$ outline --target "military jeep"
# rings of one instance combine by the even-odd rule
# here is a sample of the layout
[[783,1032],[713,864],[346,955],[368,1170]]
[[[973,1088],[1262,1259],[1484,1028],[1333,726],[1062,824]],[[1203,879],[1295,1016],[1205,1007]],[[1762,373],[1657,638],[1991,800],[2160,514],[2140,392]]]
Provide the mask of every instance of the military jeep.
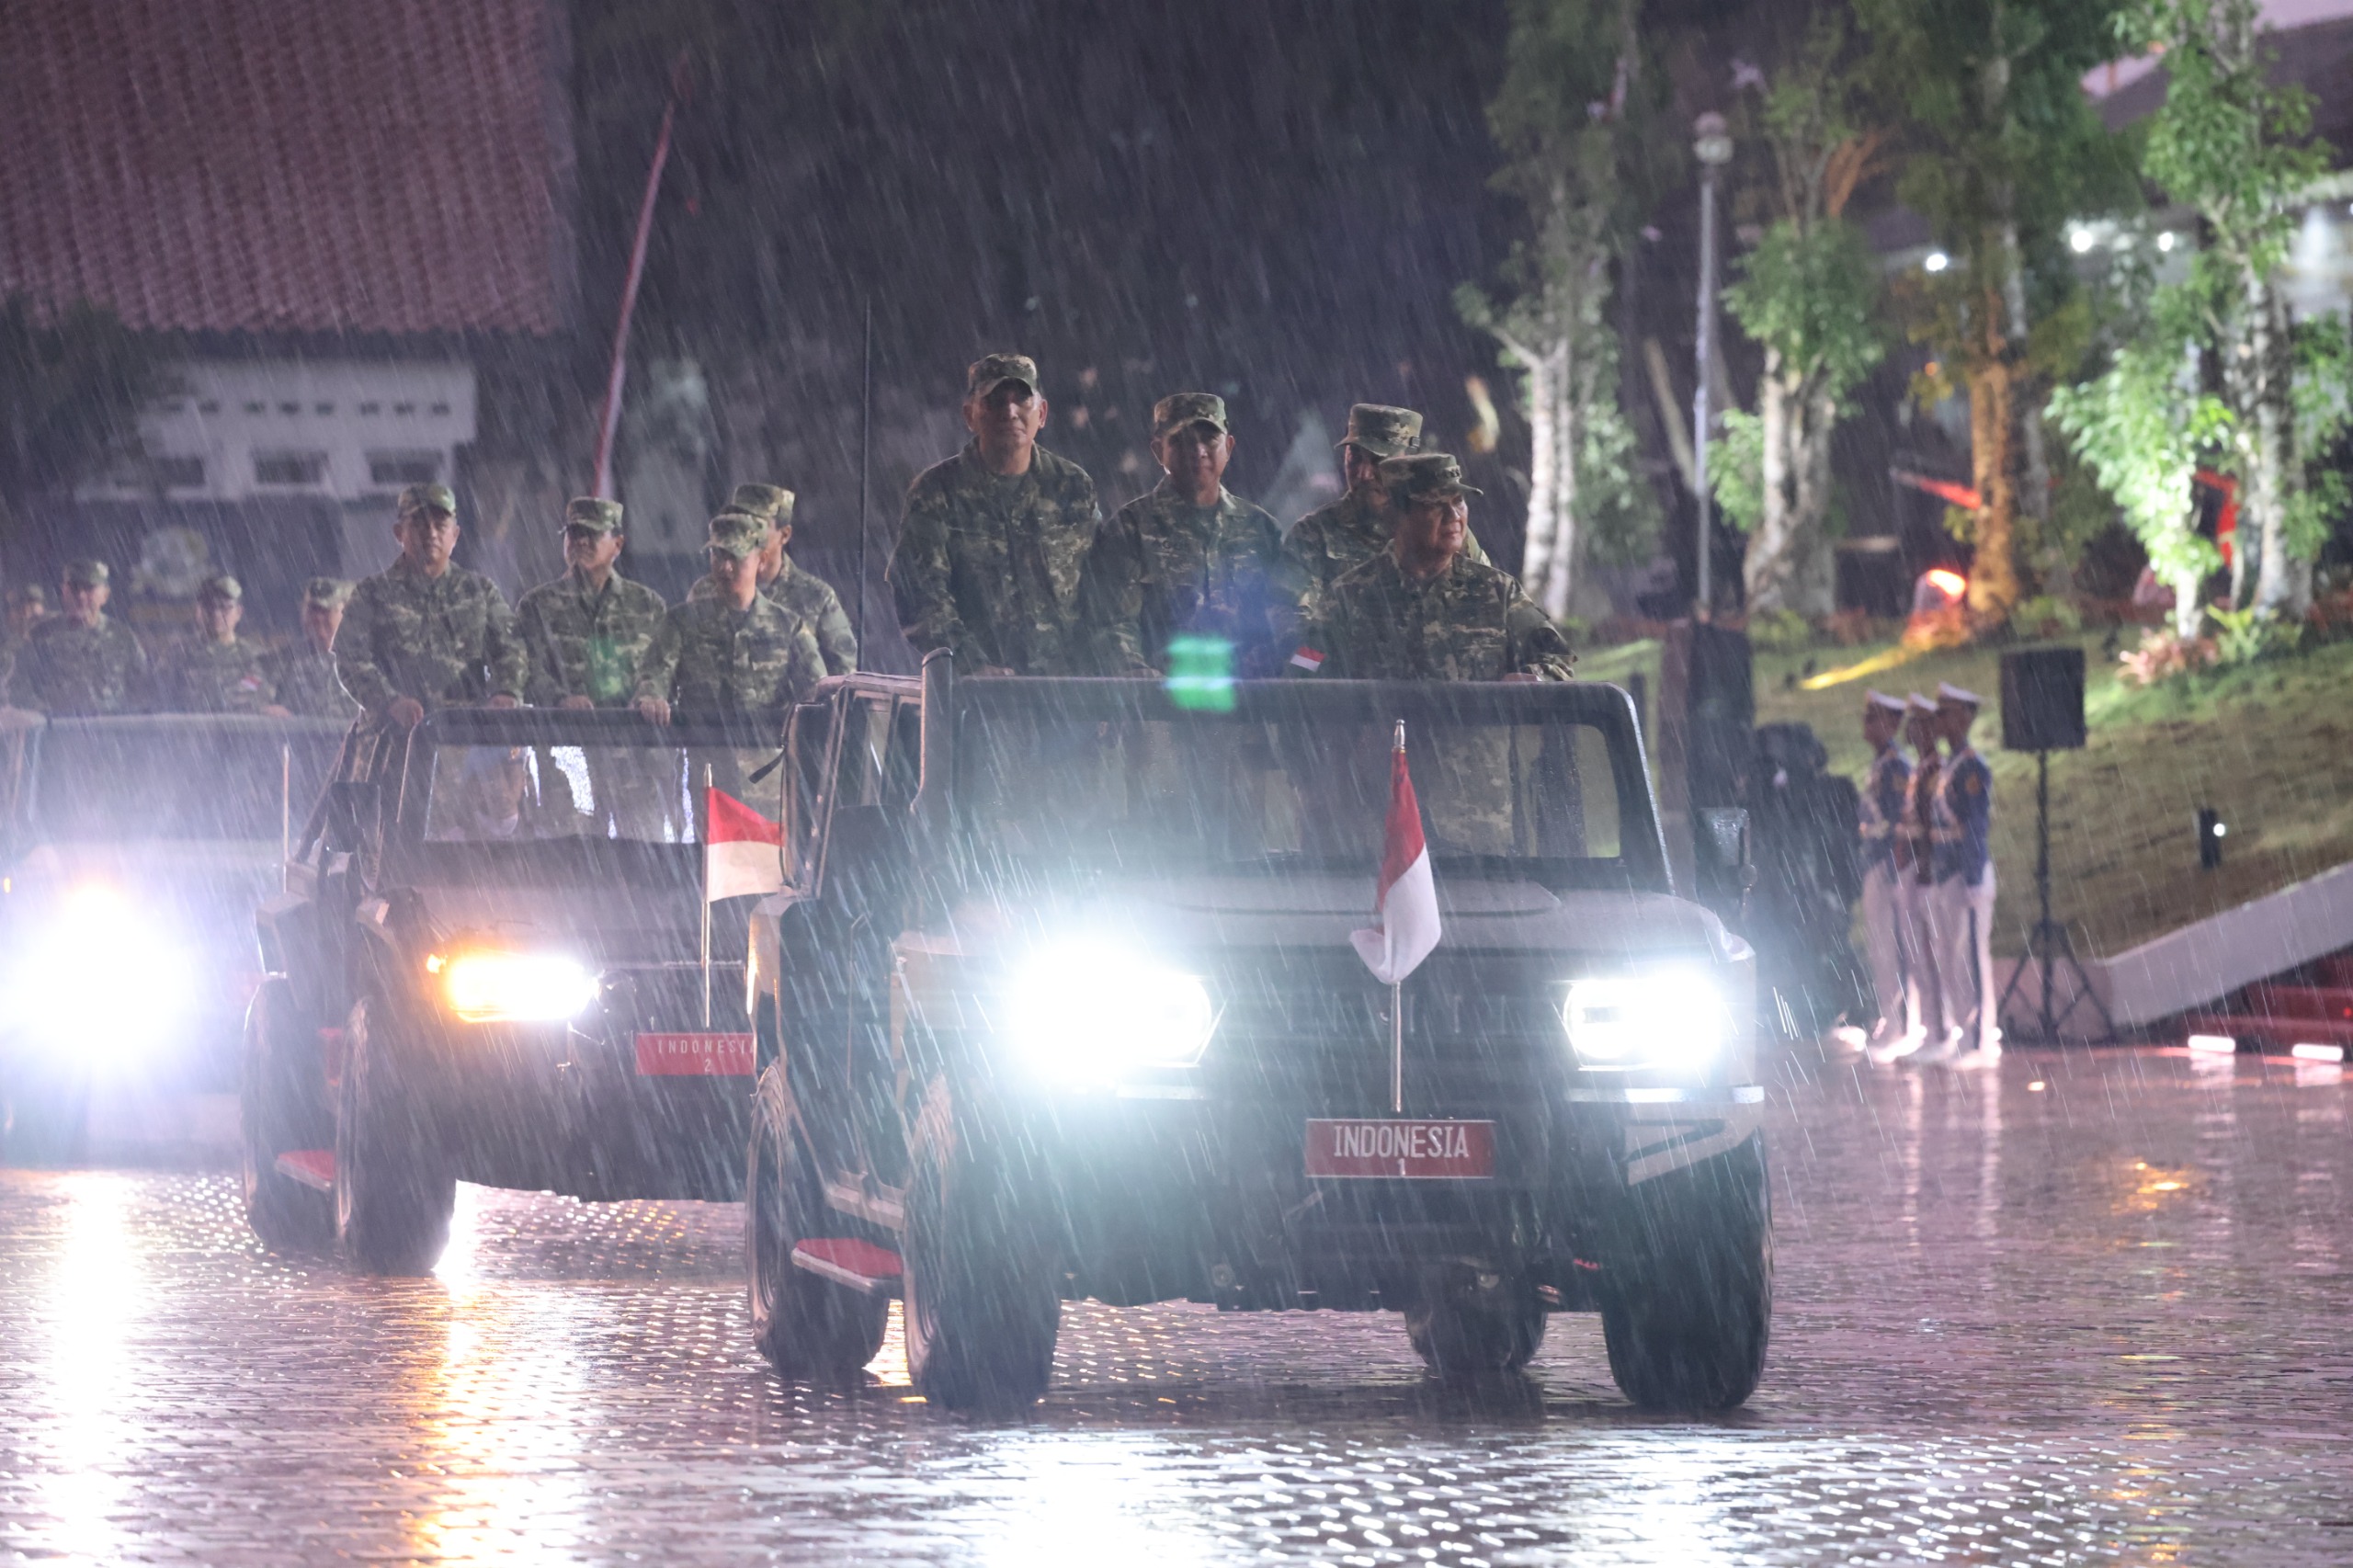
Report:
[[249,1013],[242,1091],[245,1214],[270,1245],[303,1249],[336,1241],[360,1268],[392,1276],[430,1271],[447,1243],[458,1180],[592,1198],[738,1199],[748,1125],[754,1047],[744,1012],[743,941],[749,898],[728,901],[707,921],[701,792],[706,778],[772,817],[781,784],[753,781],[779,756],[779,725],[684,715],[659,727],[629,711],[448,709],[407,733],[358,733],[288,862],[286,890],[257,911],[264,978]]
[[[949,1408],[1028,1403],[1047,1389],[1063,1301],[1193,1301],[1232,1310],[1395,1310],[1427,1366],[1446,1379],[1511,1372],[1535,1354],[1552,1312],[1599,1312],[1616,1381],[1641,1405],[1685,1409],[1735,1406],[1759,1380],[1770,1322],[1771,1235],[1749,946],[1672,888],[1631,703],[1614,687],[967,678],[936,653],[920,682],[846,682],[791,724],[793,884],[755,907],[747,968],[760,1065],[745,1190],[751,1328],[760,1351],[788,1378],[850,1380],[878,1350],[891,1298],[901,1298],[909,1371],[924,1396]],[[1433,863],[1443,937],[1392,999],[1349,941],[1370,920],[1400,721]]]

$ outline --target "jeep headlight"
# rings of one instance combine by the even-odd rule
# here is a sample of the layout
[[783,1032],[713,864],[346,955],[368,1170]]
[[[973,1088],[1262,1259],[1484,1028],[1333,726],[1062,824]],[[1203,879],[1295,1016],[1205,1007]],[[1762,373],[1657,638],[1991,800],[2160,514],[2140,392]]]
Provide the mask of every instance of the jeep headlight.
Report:
[[438,977],[444,997],[453,1013],[469,1022],[514,1021],[548,1021],[570,1018],[586,1008],[597,997],[597,978],[578,961],[561,955],[494,950],[473,950],[428,958],[426,968]]
[[1215,1028],[1216,1014],[1202,979],[1116,948],[1086,942],[1050,949],[1035,954],[1015,975],[1007,994],[1004,1030],[1025,1059],[1046,1074],[1065,1080],[1108,1081],[1135,1067],[1188,1066],[1198,1061]]
[[1704,969],[1689,967],[1583,978],[1570,983],[1562,1016],[1569,1040],[1582,1067],[1603,1070],[1662,1069],[1693,1071],[1705,1069],[1718,1059],[1733,1032],[1731,1014],[1721,991]]

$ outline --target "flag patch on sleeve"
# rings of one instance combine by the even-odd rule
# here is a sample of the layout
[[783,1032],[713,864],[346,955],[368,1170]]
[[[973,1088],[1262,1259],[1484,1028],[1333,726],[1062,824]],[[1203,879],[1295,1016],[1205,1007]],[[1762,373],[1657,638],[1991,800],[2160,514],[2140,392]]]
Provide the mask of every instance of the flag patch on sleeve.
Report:
[[1300,668],[1311,674],[1318,672],[1325,661],[1325,655],[1319,651],[1302,645],[1296,650],[1288,662],[1291,666]]

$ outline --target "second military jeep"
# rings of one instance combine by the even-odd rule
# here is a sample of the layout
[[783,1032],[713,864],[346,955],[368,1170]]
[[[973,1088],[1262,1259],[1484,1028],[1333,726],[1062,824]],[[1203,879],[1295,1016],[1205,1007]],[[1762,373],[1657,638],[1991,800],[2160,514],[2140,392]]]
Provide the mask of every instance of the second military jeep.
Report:
[[[1771,1238],[1749,946],[1671,888],[1631,703],[1617,687],[1553,684],[1448,685],[963,678],[935,653],[920,684],[862,677],[797,710],[792,729],[794,883],[756,909],[748,960],[760,1061],[746,1193],[751,1324],[760,1350],[788,1377],[853,1378],[881,1344],[889,1298],[903,1297],[907,1362],[919,1392],[947,1407],[1027,1403],[1048,1387],[1062,1301],[1193,1301],[1229,1309],[1398,1310],[1415,1348],[1438,1376],[1505,1373],[1529,1360],[1553,1312],[1598,1311],[1618,1383],[1643,1405],[1718,1409],[1745,1401],[1761,1374],[1770,1317]],[[1441,942],[1391,1000],[1349,941],[1370,919],[1397,724],[1403,722],[1444,923]]]

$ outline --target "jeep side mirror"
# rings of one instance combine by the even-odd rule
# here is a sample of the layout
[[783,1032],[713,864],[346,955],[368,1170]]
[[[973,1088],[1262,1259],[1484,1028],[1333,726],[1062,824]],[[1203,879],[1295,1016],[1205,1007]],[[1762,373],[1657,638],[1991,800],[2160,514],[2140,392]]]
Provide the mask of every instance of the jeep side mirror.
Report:
[[329,852],[352,854],[359,849],[367,833],[377,822],[381,809],[381,788],[373,781],[344,781],[331,784],[326,794],[323,840]]

